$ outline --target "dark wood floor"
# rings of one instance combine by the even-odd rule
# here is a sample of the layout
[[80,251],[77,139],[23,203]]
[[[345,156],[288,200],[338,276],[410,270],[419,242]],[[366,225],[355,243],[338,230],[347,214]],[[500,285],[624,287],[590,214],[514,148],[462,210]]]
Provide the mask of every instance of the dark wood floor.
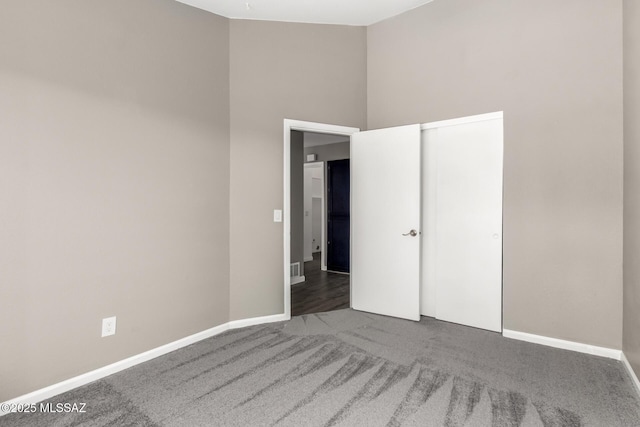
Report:
[[304,274],[307,281],[291,286],[291,312],[292,316],[329,311],[346,308],[350,306],[349,302],[350,294],[350,279],[349,275],[327,272],[321,270],[320,261],[320,253],[315,253],[313,261],[305,262],[304,267]]

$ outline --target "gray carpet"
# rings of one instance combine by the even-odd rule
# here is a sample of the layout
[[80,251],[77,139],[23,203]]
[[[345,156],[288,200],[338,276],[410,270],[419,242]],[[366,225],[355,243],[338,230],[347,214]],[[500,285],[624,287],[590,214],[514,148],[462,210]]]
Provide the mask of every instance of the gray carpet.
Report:
[[417,323],[348,310],[297,317],[288,322],[238,329],[203,341],[56,397],[50,402],[87,403],[86,414],[11,414],[0,418],[0,425],[7,426],[270,426],[555,426],[640,426],[640,400],[622,364],[616,361],[507,339],[497,334],[426,318]]

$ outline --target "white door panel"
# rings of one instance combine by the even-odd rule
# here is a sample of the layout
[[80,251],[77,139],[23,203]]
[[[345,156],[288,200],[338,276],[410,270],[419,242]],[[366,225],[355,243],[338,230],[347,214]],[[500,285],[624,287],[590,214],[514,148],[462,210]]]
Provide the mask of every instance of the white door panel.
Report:
[[356,133],[351,138],[351,286],[352,308],[359,310],[413,320],[420,320],[420,234],[403,236],[413,230],[420,233],[421,162],[420,125],[406,126]]
[[502,331],[502,189],[503,151],[502,118],[453,126],[437,128],[437,162],[435,247],[436,315],[439,319],[495,331]]

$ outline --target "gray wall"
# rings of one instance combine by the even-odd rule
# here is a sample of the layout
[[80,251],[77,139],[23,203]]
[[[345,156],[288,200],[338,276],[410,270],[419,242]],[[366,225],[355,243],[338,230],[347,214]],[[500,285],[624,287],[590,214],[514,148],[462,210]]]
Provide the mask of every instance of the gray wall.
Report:
[[[229,122],[228,21],[170,0],[109,1],[37,0],[3,0],[0,20],[0,240],[0,402],[38,389],[228,321]],[[117,335],[100,338],[102,317],[117,316]]]
[[622,1],[618,0],[484,0],[451,0],[434,2],[368,28],[368,129],[414,123],[421,123],[501,110],[505,113],[504,208],[504,328],[617,349],[622,345],[622,150]]
[[624,107],[625,111],[624,132],[624,196],[625,200],[624,213],[624,306],[623,351],[640,378],[640,218],[640,61],[640,3],[636,0],[624,0]]
[[290,172],[290,204],[289,211],[291,212],[290,223],[290,263],[300,262],[300,275],[304,275],[304,160],[303,133],[298,131],[291,131]]
[[323,145],[316,146],[305,148],[304,151],[305,159],[307,154],[317,154],[317,161],[328,161],[345,159],[350,158],[350,142],[349,141],[345,142]]
[[283,118],[320,122],[364,128],[366,120],[366,29],[358,27],[237,20],[231,20],[230,25],[231,49],[231,263],[231,320],[283,313],[283,223],[273,223],[272,210],[283,207]]

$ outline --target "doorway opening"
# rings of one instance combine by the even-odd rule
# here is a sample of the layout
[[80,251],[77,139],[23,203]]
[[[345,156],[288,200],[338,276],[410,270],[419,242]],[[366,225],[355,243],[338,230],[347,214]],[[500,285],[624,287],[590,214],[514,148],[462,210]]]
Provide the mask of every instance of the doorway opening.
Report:
[[291,316],[328,311],[350,307],[350,279],[349,275],[350,249],[349,187],[350,177],[348,166],[350,154],[350,136],[359,129],[317,123],[285,120],[284,132],[285,154],[284,248],[285,314]]
[[[291,218],[285,217],[285,259],[288,264],[294,255],[292,248],[299,241],[291,224],[297,220],[296,209],[304,213],[304,206],[292,202],[292,189],[303,181],[293,177],[304,173],[290,160],[297,156],[304,157],[304,132],[348,135],[350,139],[350,158],[349,177],[350,195],[343,198],[349,200],[349,241],[348,269],[350,273],[349,306],[355,310],[418,321],[422,315],[497,332],[502,331],[502,220],[503,112],[496,112],[431,123],[408,125],[362,132],[333,130],[296,123],[285,121],[285,205]],[[291,277],[285,275],[285,310],[291,315]],[[330,265],[329,250],[325,258]]]

